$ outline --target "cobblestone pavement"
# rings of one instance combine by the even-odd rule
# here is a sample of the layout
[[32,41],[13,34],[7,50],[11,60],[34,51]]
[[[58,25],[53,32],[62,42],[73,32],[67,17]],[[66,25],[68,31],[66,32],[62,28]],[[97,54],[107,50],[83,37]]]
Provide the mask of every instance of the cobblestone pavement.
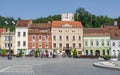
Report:
[[47,58],[49,59],[45,58],[41,59],[42,58],[32,58],[34,57],[30,58],[31,57],[23,58],[14,58],[11,60],[7,60],[6,56],[5,58],[0,57],[0,75],[119,75],[120,73],[119,71],[115,71],[109,70],[93,67],[93,65],[92,64],[99,61],[98,59],[81,59],[65,58],[58,58],[52,59],[54,58]]

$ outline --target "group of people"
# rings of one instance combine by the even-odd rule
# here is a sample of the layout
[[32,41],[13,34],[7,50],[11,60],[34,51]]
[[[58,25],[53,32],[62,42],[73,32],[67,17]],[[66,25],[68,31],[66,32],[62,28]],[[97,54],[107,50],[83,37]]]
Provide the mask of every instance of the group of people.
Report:
[[58,53],[54,51],[52,52],[51,50],[50,52],[46,50],[47,51],[39,51],[36,53],[35,51],[31,51],[30,56],[32,56],[44,58],[50,58],[63,57],[63,58],[67,57],[67,54],[66,53],[60,54],[62,53]]

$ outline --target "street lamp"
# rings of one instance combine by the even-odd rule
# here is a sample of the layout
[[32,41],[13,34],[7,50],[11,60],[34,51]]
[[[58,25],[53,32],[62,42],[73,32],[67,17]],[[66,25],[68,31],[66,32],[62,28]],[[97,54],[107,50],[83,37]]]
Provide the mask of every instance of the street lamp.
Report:
[[[8,56],[8,60],[11,60],[12,58],[11,54],[11,50],[10,39],[10,25],[8,25],[8,22],[6,20],[5,22],[9,27],[9,38],[8,36],[9,40],[9,45]],[[13,22],[12,20],[12,24],[15,24],[14,20]]]

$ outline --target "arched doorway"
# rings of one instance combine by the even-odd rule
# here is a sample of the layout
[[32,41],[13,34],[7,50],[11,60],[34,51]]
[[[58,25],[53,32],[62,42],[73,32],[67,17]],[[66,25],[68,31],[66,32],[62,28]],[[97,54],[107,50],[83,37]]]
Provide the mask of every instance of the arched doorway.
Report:
[[98,50],[96,50],[95,54],[96,56],[100,56],[100,51]]

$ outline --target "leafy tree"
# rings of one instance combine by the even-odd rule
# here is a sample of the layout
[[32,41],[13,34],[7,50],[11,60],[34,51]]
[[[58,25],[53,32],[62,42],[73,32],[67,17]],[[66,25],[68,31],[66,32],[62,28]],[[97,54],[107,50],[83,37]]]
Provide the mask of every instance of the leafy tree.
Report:
[[6,50],[4,49],[3,48],[2,53],[3,56],[6,55]]
[[21,49],[20,48],[19,57],[22,57],[23,55],[23,50]]
[[78,8],[75,13],[75,20],[77,21],[81,21],[84,27],[88,28],[91,27],[95,28],[100,27],[102,26],[100,25],[107,25],[111,24],[114,20],[115,19],[110,18],[107,16],[98,16],[94,15],[87,11],[83,8]]
[[73,52],[73,57],[76,58],[77,58],[78,53],[76,47]]

